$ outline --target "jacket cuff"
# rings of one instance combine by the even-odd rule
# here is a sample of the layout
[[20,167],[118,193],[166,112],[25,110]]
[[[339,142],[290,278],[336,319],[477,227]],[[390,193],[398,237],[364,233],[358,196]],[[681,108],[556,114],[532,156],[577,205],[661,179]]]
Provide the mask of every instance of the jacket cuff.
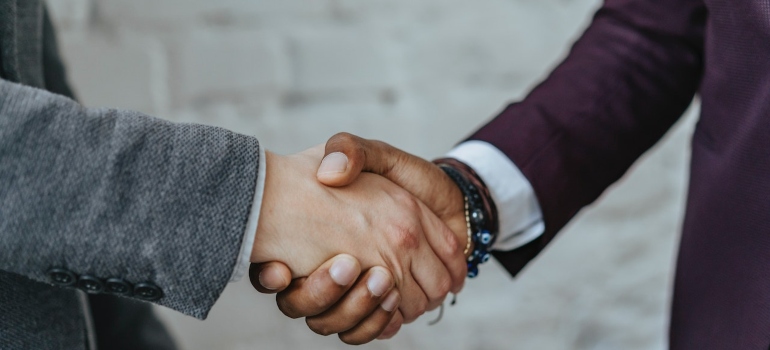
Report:
[[255,193],[252,201],[250,214],[248,218],[239,255],[232,275],[230,279],[230,283],[239,281],[246,273],[250,264],[250,260],[258,224],[259,215],[261,211],[262,202],[265,184],[266,168],[265,151],[263,147],[259,147],[259,152],[258,173]]

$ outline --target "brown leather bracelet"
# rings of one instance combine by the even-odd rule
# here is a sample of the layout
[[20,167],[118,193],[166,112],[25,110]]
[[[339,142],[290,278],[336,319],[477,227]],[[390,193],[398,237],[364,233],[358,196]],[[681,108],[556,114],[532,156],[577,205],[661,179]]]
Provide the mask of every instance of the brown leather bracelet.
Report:
[[488,218],[489,225],[488,229],[492,232],[497,233],[499,230],[499,224],[497,208],[485,183],[471,167],[464,163],[454,158],[441,158],[433,161],[434,164],[440,165],[442,164],[450,166],[455,169],[478,189],[480,196],[477,200],[480,200],[483,205],[485,213],[490,216]]

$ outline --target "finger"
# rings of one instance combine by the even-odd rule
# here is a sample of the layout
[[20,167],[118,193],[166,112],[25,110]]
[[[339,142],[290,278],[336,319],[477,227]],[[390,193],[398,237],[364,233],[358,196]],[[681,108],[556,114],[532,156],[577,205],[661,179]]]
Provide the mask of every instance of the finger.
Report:
[[369,270],[350,290],[345,296],[330,309],[318,315],[306,318],[306,322],[309,328],[318,334],[327,335],[346,331],[354,327],[376,310],[394,286],[394,282],[389,271],[381,267],[374,267]]
[[450,291],[456,294],[460,292],[464,284],[467,273],[467,264],[464,249],[465,242],[461,245],[458,241],[457,236],[437,217],[427,207],[424,203],[418,201],[417,203],[421,209],[421,219],[426,239],[431,248],[435,254],[443,264],[450,275],[451,285]]
[[326,143],[324,158],[318,170],[317,177],[325,185],[338,187],[347,185],[355,181],[361,171],[367,171],[386,176],[397,160],[398,150],[384,143],[364,139],[345,132],[332,136]]
[[[426,310],[433,310],[441,304],[450,291],[452,286],[452,280],[448,271],[444,265],[427,244],[421,244],[417,253],[413,258],[410,267],[411,274],[422,290],[427,298],[427,302]],[[411,318],[404,315],[407,319],[407,323],[411,322]]]
[[361,270],[358,260],[347,254],[341,254],[329,260],[306,278],[295,279],[287,289],[279,293],[276,299],[279,308],[287,317],[296,318],[317,315],[333,306],[347,291],[359,275]]
[[392,290],[383,301],[379,307],[362,321],[352,328],[339,334],[339,338],[344,342],[351,345],[358,345],[367,343],[375,339],[382,334],[396,314],[398,305],[400,301],[400,295],[398,290]]
[[286,265],[280,262],[266,262],[268,263],[256,264],[251,264],[249,270],[249,276],[251,283],[256,290],[262,293],[269,294],[281,292],[288,287],[291,282],[291,271]]
[[390,321],[390,322],[383,331],[383,332],[376,338],[380,340],[389,339],[396,335],[404,323],[404,319],[400,311],[396,310],[394,317]]
[[429,302],[428,298],[425,292],[416,281],[411,273],[404,277],[402,284],[398,286],[402,298],[399,309],[406,324],[412,322],[427,311]]

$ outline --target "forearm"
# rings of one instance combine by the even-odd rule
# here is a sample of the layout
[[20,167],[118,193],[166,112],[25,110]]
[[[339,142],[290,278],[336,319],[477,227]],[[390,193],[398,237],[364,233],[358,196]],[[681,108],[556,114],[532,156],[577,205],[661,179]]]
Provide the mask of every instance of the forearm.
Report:
[[257,182],[259,146],[256,139],[213,127],[171,123],[130,111],[85,109],[73,101],[44,91],[0,80],[0,216],[0,239],[7,248],[0,259],[0,269],[50,283],[45,271],[53,267],[63,267],[78,275],[87,274],[103,279],[117,276],[131,283],[152,282],[162,289],[164,296],[156,302],[197,317],[204,317],[230,278],[238,256]]
[[470,141],[462,143],[447,153],[447,157],[456,159],[473,169],[485,185],[496,207],[499,230],[496,240],[492,248],[497,251],[509,251],[525,245],[541,235],[544,227],[541,210],[531,185],[515,164],[510,161],[504,153],[488,143],[479,141]]
[[639,156],[661,138],[687,107],[697,89],[701,77],[705,9],[700,1],[608,1],[561,65],[523,101],[509,106],[494,120],[474,134],[471,138],[488,142],[505,153],[532,184],[542,210],[545,227],[545,233],[532,243],[509,254],[497,254],[510,271],[515,274],[550,241],[553,237],[581,208],[595,200],[607,187],[621,176]]

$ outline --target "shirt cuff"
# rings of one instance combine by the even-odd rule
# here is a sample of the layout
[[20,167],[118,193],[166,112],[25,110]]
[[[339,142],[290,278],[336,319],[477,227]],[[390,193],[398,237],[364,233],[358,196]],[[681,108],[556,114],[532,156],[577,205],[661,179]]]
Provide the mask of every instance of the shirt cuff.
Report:
[[487,142],[472,140],[460,144],[449,152],[446,156],[459,160],[472,168],[484,182],[489,190],[498,212],[500,231],[492,249],[506,251],[515,249],[528,243],[540,236],[544,231],[544,224],[540,207],[532,186],[515,164],[501,151]]
[[260,146],[259,151],[258,172],[256,188],[251,206],[252,209],[247,221],[246,229],[243,237],[242,244],[236,265],[230,280],[230,282],[237,282],[245,275],[248,270],[259,218],[264,190],[266,171],[266,161],[264,148]]

